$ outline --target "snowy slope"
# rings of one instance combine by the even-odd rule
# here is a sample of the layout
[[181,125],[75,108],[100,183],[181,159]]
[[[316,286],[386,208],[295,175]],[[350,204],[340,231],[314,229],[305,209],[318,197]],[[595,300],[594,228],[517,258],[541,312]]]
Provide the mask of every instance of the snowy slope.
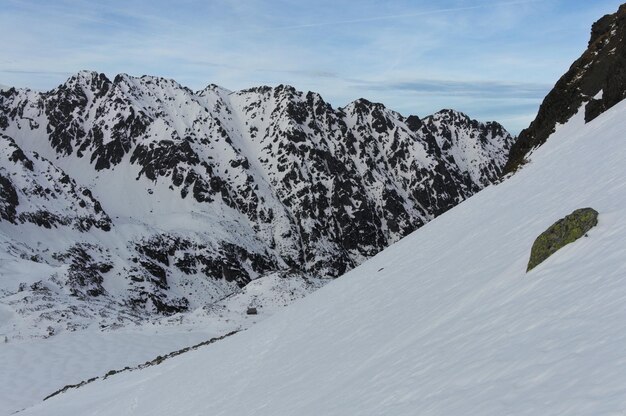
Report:
[[222,334],[209,329],[158,326],[154,327],[129,328],[115,332],[103,332],[95,330],[68,332],[43,340],[12,341],[0,347],[0,370],[2,374],[2,384],[0,388],[0,415],[8,415],[41,401],[45,397],[67,384],[74,384],[97,375],[102,375],[111,370],[140,364],[175,350],[204,341]]
[[[122,374],[58,396],[25,411],[23,415],[173,415],[347,415],[620,415],[626,410],[626,261],[626,148],[622,140],[626,127],[626,102],[620,103],[585,125],[583,110],[555,132],[532,156],[531,162],[509,180],[484,190],[325,287],[240,334],[142,371]],[[600,213],[598,226],[587,237],[566,247],[526,275],[525,269],[533,239],[553,222],[579,207],[593,206]]]
[[[481,123],[459,113],[434,125],[413,116],[405,117],[381,105],[361,99],[336,110],[313,92],[304,93],[284,85],[232,92],[213,85],[195,93],[171,79],[121,74],[111,80],[98,72],[81,71],[50,92],[11,88],[0,92],[0,303],[10,311],[0,322],[0,334],[13,338],[52,335],[94,326],[107,327],[131,324],[183,312],[190,313],[238,292],[250,282],[276,272],[296,279],[291,288],[303,296],[320,283],[301,285],[302,278],[323,279],[337,277],[496,180],[514,139],[497,122]],[[274,298],[281,299],[288,293],[279,291]]]
[[[45,339],[28,338],[23,340],[11,339],[5,343],[0,331],[0,415],[10,414],[39,402],[45,397],[65,386],[103,375],[108,371],[137,366],[158,356],[232,332],[244,330],[266,318],[293,301],[315,290],[318,286],[295,276],[290,277],[275,273],[255,280],[242,289],[219,301],[185,314],[181,313],[151,322],[142,322],[138,325],[112,326],[104,330],[94,325],[81,331],[63,332]],[[0,321],[9,320],[14,311],[0,303]],[[257,308],[257,315],[246,315],[249,307]],[[29,270],[31,279],[38,280],[36,270]]]

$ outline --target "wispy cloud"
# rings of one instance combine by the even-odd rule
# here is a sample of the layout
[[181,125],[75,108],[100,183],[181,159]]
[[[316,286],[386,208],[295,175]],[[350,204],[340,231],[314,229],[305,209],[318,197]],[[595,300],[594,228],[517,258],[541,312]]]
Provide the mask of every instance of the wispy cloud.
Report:
[[457,107],[475,117],[511,121],[510,130],[520,130],[536,110],[544,94],[586,46],[589,26],[602,14],[614,11],[622,0],[443,0],[436,2],[424,0],[354,1],[318,0],[314,3],[295,0],[181,0],[175,3],[165,0],[112,0],[105,2],[86,0],[0,0],[3,9],[0,15],[0,83],[49,90],[80,69],[95,69],[112,76],[121,72],[137,75],[148,74],[171,77],[197,91],[212,82],[234,90],[264,84],[289,83],[300,89],[318,91],[335,106],[343,105],[361,96],[381,102],[402,113],[424,115],[445,107]]
[[447,80],[421,79],[414,79],[416,80],[397,82],[364,82],[360,85],[365,89],[373,91],[408,91],[420,94],[431,94],[435,93],[443,95],[464,96],[487,98],[492,98],[515,97],[521,99],[529,98],[534,99],[538,99],[544,97],[551,88],[553,84],[543,83],[509,82],[501,81],[473,81],[469,80],[465,81]]
[[36,75],[59,76],[68,76],[72,75],[72,72],[60,71],[33,70],[11,69],[0,69],[0,73],[9,74],[32,75]]
[[491,2],[470,6],[443,8],[418,11],[407,11],[400,14],[366,17],[351,19],[329,21],[282,26],[270,28],[260,29],[256,31],[271,30],[288,30],[295,29],[318,28],[328,26],[336,26],[362,23],[377,22],[427,16],[476,10],[496,7],[520,5],[540,2],[546,0],[519,0],[515,1],[511,1]]

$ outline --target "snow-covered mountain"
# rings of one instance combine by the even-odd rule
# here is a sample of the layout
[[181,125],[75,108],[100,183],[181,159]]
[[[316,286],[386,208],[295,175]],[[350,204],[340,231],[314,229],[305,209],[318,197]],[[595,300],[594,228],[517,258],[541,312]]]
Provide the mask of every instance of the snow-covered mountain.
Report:
[[[513,175],[455,207],[311,295],[283,309],[248,330],[178,356],[140,370],[100,373],[100,378],[77,389],[70,389],[22,412],[26,415],[108,414],[159,415],[179,414],[264,415],[399,415],[577,415],[622,414],[626,408],[626,287],[623,280],[626,275],[626,150],[623,139],[626,128],[626,101],[607,101],[595,115],[607,92],[598,85],[568,102],[553,98],[562,94],[561,81],[542,105],[541,112],[525,134],[531,146],[512,151],[510,159],[517,170],[516,155],[522,154],[527,163]],[[564,247],[527,273],[527,265],[534,239],[563,216],[586,206],[598,211],[598,224],[584,237]],[[432,133],[438,146],[442,137],[463,137],[447,124],[462,116],[444,111],[418,123]],[[73,343],[68,336],[79,336],[80,347],[99,343],[105,333],[85,331],[52,338],[51,351],[57,353]],[[596,24],[591,35],[621,33],[623,20],[611,15],[600,20],[609,25]],[[454,139],[450,153],[458,166],[470,166],[474,158]],[[12,347],[10,358],[28,357],[27,362],[37,361],[43,350],[35,347],[30,355]],[[583,70],[574,82],[584,85],[596,84],[597,73]],[[135,335],[126,343],[134,356],[142,357],[136,346],[146,343]],[[528,139],[540,124],[549,127],[542,140]],[[587,61],[587,70],[611,59],[597,53],[600,63]],[[27,376],[40,383],[40,368]],[[22,369],[19,364],[6,365],[16,374]],[[115,358],[121,364],[112,369],[121,370],[129,361]],[[620,86],[609,93],[614,97],[624,93]],[[89,233],[110,233],[91,226]],[[548,118],[566,110],[565,118]],[[97,359],[91,370],[103,367]],[[612,53],[626,56],[619,47]]]
[[[626,147],[623,140],[626,129],[626,101],[622,101],[586,124],[585,103],[567,123],[559,126],[521,171],[499,184],[485,189],[328,285],[241,333],[142,370],[123,372],[56,396],[21,413],[25,415],[195,415],[412,415],[619,415],[626,409],[626,182]],[[560,250],[527,274],[526,268],[534,239],[557,220],[583,206],[599,211],[598,225],[584,237]]]
[[[316,112],[306,104],[308,117],[281,116],[281,122],[267,122],[279,104],[266,105],[262,93],[274,97],[280,88],[231,93],[213,86],[207,89],[224,97],[221,113],[202,103],[224,132],[223,141],[196,148],[200,135],[166,140],[149,130],[171,132],[207,124],[180,117],[182,106],[160,104],[148,112],[145,98],[115,100],[121,116],[99,110],[61,110],[49,126],[46,100],[64,88],[45,94],[9,90],[3,97],[0,226],[0,274],[2,278],[1,331],[19,321],[50,332],[93,323],[136,321],[144,324],[106,332],[91,328],[42,339],[12,339],[0,344],[0,414],[21,410],[24,415],[108,414],[337,415],[511,415],[620,415],[626,408],[626,285],[626,184],[626,148],[623,143],[626,121],[622,65],[613,65],[614,55],[624,57],[623,7],[616,15],[606,16],[593,26],[590,59],[572,67],[575,75],[548,95],[535,121],[522,135],[526,143],[512,149],[507,170],[522,169],[453,208],[323,288],[287,308],[279,308],[320,285],[312,276],[333,275],[328,252],[361,261],[338,236],[320,228],[311,203],[302,208],[302,202],[322,188],[284,177],[316,178],[321,164],[347,177],[379,209],[388,174],[408,180],[404,154],[433,169],[451,168],[479,188],[492,181],[504,161],[499,152],[507,143],[485,140],[462,126],[475,126],[488,137],[488,128],[450,110],[422,119],[402,117],[380,106],[359,100],[343,109]],[[536,237],[565,215],[585,206],[599,211],[598,225],[527,273],[527,263]],[[359,251],[374,235],[395,236],[386,216],[379,215],[380,230],[337,202],[355,201],[345,188],[340,188],[323,213],[345,212],[371,234],[353,234]],[[268,206],[282,231],[296,223],[301,241],[289,252],[289,237],[267,239],[273,229],[259,219]],[[248,188],[227,159],[234,153],[243,157],[232,159],[250,175],[258,216],[254,220],[242,197],[228,197]],[[153,306],[166,315],[208,301],[212,306],[167,317],[155,324],[142,322]],[[169,353],[247,327],[244,331],[165,360]],[[290,253],[320,246],[322,255],[290,265]],[[245,95],[261,96],[255,117],[244,118]],[[433,216],[451,191],[419,205]],[[311,114],[327,114],[319,123],[326,133],[319,136],[307,129]],[[423,145],[423,153],[400,139],[392,150],[384,146],[407,134]],[[94,380],[31,407],[56,390],[81,381]],[[100,126],[102,137],[90,132],[104,114],[112,118]],[[240,288],[241,268],[254,280]],[[288,156],[271,158],[262,151],[271,143],[274,153]],[[65,133],[55,133],[58,120],[69,123]],[[100,74],[78,74],[110,85]],[[258,306],[259,315],[246,315],[248,306]],[[288,101],[301,102],[305,95],[296,92]],[[258,267],[255,259],[268,260],[268,269]],[[221,266],[211,275],[210,259]],[[215,193],[203,192],[202,178]],[[170,85],[167,80],[135,79]],[[263,315],[268,308],[277,313],[266,319]],[[490,154],[496,164],[481,163]],[[360,169],[353,177],[346,165]],[[85,93],[87,104],[97,95]],[[306,154],[292,153],[304,145]],[[206,97],[207,90],[189,96]],[[608,63],[611,70],[595,71]]]
[[319,286],[319,279],[339,276],[498,179],[514,139],[496,122],[480,123],[456,111],[445,110],[425,118],[405,117],[378,104],[361,99],[335,110],[316,93],[302,93],[289,86],[263,87],[234,92],[212,85],[196,93],[170,79],[119,75],[111,80],[101,73],[82,71],[48,93],[14,89],[0,90],[0,250],[1,302],[10,309],[12,318],[0,322],[0,334],[19,336],[33,333],[47,335],[96,323],[105,326],[197,309],[237,293],[251,281],[275,273],[305,282],[282,286],[307,292]]

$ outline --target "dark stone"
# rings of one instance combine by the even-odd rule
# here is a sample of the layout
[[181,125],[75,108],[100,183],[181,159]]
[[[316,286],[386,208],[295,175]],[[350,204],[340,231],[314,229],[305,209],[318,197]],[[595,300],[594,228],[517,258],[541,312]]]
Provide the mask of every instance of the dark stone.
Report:
[[0,174],[0,218],[12,223],[16,223],[16,209],[19,204],[18,195],[10,179]]
[[71,294],[80,298],[96,297],[104,295],[107,293],[102,285],[104,280],[103,274],[111,270],[113,266],[111,263],[95,261],[88,251],[94,250],[101,251],[98,247],[84,243],[78,243],[63,253],[57,253],[52,256],[57,260],[69,264],[66,283],[70,290]]
[[410,115],[406,120],[406,123],[410,130],[414,132],[417,132],[422,125],[422,121],[418,117],[414,115]]

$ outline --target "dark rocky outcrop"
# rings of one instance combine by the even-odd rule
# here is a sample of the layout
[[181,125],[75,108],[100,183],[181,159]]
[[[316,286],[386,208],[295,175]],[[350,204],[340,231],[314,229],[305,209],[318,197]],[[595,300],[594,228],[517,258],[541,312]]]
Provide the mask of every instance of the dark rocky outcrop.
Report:
[[0,174],[0,218],[11,223],[16,223],[16,208],[19,203],[17,193],[9,177],[4,176]]
[[[504,168],[504,174],[515,171],[524,161],[527,154],[533,149],[542,145],[553,132],[557,124],[567,122],[579,109],[586,102],[585,121],[590,121],[626,97],[626,3],[614,14],[606,15],[593,24],[587,50],[582,55],[558,81],[553,89],[546,97],[541,105],[537,116],[530,126],[522,131],[511,149],[508,162]],[[601,97],[597,96],[602,92]]]
[[104,211],[99,201],[94,198],[90,190],[77,184],[75,180],[49,161],[34,152],[29,158],[10,136],[0,134],[0,194],[0,219],[16,224],[32,223],[47,229],[60,226],[68,226],[84,232],[89,231],[92,227],[107,231],[111,229],[111,220]]
[[102,253],[103,250],[99,247],[83,243],[77,243],[65,252],[53,254],[54,259],[58,261],[69,265],[65,285],[73,296],[84,298],[105,295],[106,291],[102,285],[104,280],[103,275],[112,269],[113,265],[109,262],[96,261],[90,252],[96,251]]

